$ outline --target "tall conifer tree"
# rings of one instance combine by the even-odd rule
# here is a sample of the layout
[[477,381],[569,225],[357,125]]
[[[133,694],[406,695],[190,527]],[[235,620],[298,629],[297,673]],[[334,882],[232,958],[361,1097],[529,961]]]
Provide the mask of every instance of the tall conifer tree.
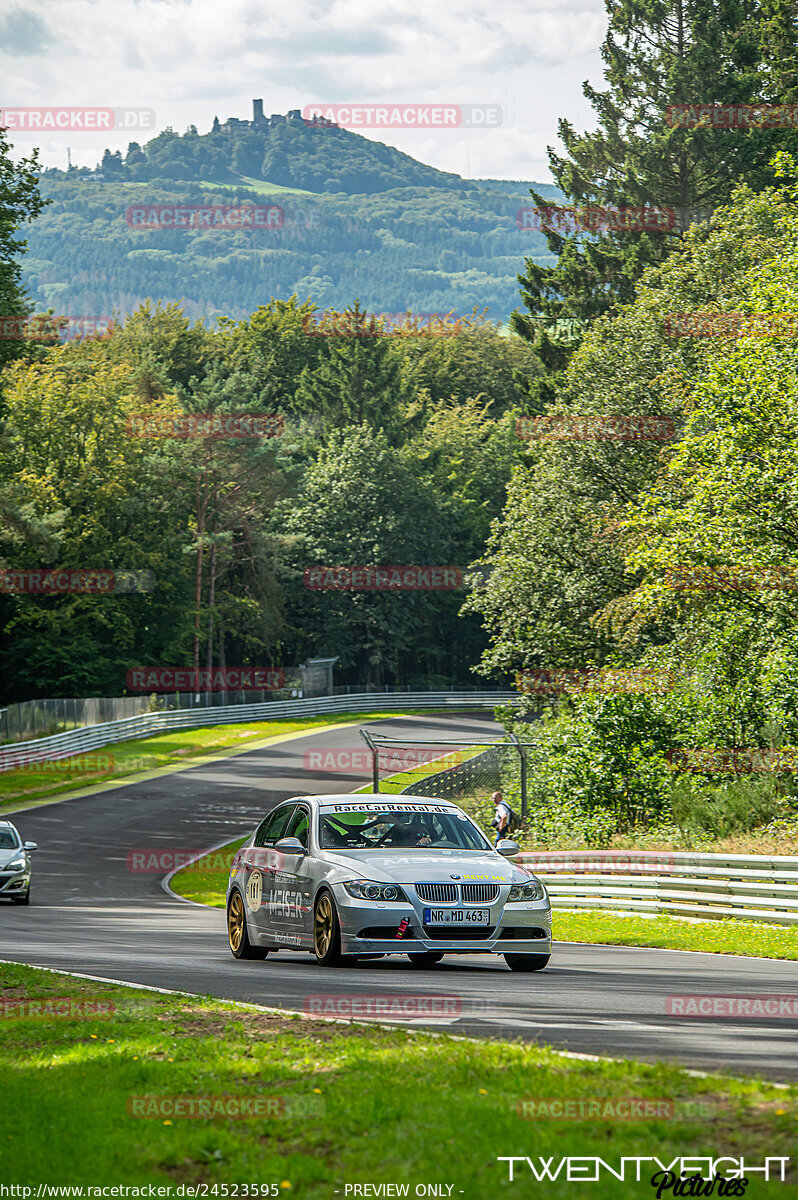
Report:
[[[582,87],[597,115],[597,130],[580,134],[564,119],[558,123],[564,154],[548,149],[552,172],[569,205],[581,211],[591,207],[677,209],[676,227],[671,232],[598,230],[595,235],[558,230],[554,221],[546,231],[549,248],[559,259],[552,268],[527,260],[519,281],[526,311],[513,314],[514,329],[535,345],[550,374],[530,385],[539,406],[552,398],[556,377],[589,321],[632,299],[645,266],[659,262],[679,245],[680,233],[695,210],[707,212],[727,202],[737,182],[745,181],[757,191],[774,181],[768,164],[777,149],[788,148],[797,136],[791,129],[737,128],[682,124],[666,113],[670,105],[741,105],[790,102],[798,93],[796,0],[607,0],[609,27],[602,49],[607,87],[601,92],[586,82]],[[547,202],[533,191],[534,204],[545,209]]]

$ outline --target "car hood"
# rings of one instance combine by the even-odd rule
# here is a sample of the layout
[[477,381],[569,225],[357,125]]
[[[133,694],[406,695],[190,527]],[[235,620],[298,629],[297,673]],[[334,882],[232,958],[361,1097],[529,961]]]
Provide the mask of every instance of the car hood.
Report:
[[385,853],[375,850],[345,852],[321,851],[320,858],[340,869],[340,878],[360,877],[379,882],[413,883],[418,882],[488,882],[511,883],[529,881],[530,873],[497,855],[474,853],[464,854],[458,850],[442,851],[393,851]]
[[1,869],[12,860],[21,856],[26,857],[22,847],[17,847],[10,849],[0,848],[0,869]]

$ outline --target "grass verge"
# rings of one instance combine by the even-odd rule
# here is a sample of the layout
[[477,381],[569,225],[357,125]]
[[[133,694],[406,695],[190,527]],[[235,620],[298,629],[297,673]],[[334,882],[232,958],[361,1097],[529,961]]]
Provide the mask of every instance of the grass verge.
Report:
[[[498,1195],[507,1179],[507,1163],[496,1163],[499,1155],[526,1154],[543,1157],[598,1156],[616,1167],[621,1156],[655,1155],[663,1162],[694,1154],[730,1155],[760,1166],[767,1156],[790,1156],[795,1141],[798,1088],[778,1089],[758,1079],[694,1078],[672,1065],[568,1059],[545,1047],[515,1042],[465,1040],[363,1024],[348,1026],[236,1007],[210,999],[166,996],[2,963],[0,967],[0,1003],[5,1020],[0,1052],[4,1085],[15,1102],[4,1107],[0,1152],[0,1173],[23,1185],[171,1184],[174,1197],[180,1184],[225,1184],[274,1184],[273,1194],[328,1200],[347,1184],[404,1183],[443,1183],[468,1200]],[[532,1094],[536,1104],[556,1099],[595,1105],[631,1098],[653,1102],[655,1115],[629,1119],[527,1119]],[[184,1112],[202,1096],[211,1111],[258,1100],[263,1114],[256,1117],[198,1116],[185,1120],[172,1111],[174,1097],[183,1097]],[[105,1005],[105,1015],[47,1015],[46,1000]],[[614,1200],[638,1197],[645,1180],[604,1183]],[[563,1175],[539,1189],[549,1200],[572,1199],[573,1189]],[[21,1016],[17,1000],[43,1003],[43,1016]],[[770,1187],[755,1175],[745,1196],[770,1196]],[[519,1194],[528,1195],[531,1176],[524,1175]]]
[[180,895],[193,901],[213,907],[224,908],[226,892],[232,858],[247,838],[241,838],[204,856],[175,874],[170,883],[171,888]]
[[0,773],[0,809],[51,798],[84,787],[110,782],[143,772],[179,764],[187,765],[193,760],[225,750],[244,748],[250,743],[297,732],[318,730],[338,725],[407,715],[400,713],[343,714],[293,720],[254,722],[187,729],[111,745],[90,753],[43,764],[31,764],[23,768]]
[[727,919],[692,922],[663,915],[650,918],[632,916],[624,917],[602,912],[569,913],[554,911],[554,926],[558,940],[675,949],[792,960],[798,960],[798,928]]
[[[419,766],[384,777],[380,783],[380,791],[392,795],[401,793],[404,789],[416,784],[421,784],[461,763],[482,753],[485,747],[478,747],[462,749],[443,754],[438,758]],[[372,791],[372,782],[355,789],[359,793]]]

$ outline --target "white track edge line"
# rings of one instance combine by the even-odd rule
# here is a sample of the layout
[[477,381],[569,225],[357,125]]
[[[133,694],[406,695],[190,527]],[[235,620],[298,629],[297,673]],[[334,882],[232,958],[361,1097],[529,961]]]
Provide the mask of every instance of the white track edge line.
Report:
[[[139,990],[155,992],[159,994],[213,1001],[239,1008],[259,1011],[280,1016],[293,1016],[301,1020],[318,1021],[333,1024],[381,1029],[393,1032],[402,1029],[405,1033],[483,1044],[492,1039],[457,1034],[443,1033],[433,1029],[394,1025],[343,1017],[332,1017],[306,1013],[296,1010],[275,1007],[211,996],[206,993],[195,993],[124,981],[66,970],[20,963],[15,960],[0,959],[0,963],[15,966],[23,965],[39,971]],[[661,1060],[649,1063],[642,1060],[618,1058],[606,1055],[598,1055],[562,1050],[547,1044],[534,1043],[535,1048],[572,1060],[598,1062],[619,1063],[631,1061],[644,1066],[660,1065]],[[731,1078],[740,1083],[757,1083],[780,1089],[790,1089],[795,1085],[756,1077],[738,1077],[691,1069],[677,1063],[673,1065],[687,1076],[698,1078]]]

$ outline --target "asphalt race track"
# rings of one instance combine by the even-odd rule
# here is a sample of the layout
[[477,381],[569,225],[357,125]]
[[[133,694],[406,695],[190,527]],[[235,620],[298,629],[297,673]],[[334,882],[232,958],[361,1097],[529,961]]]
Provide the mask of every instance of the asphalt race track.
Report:
[[[37,841],[30,908],[0,902],[0,958],[131,982],[307,1011],[311,995],[390,997],[399,994],[456,997],[456,1017],[415,1022],[455,1033],[535,1040],[580,1053],[677,1060],[696,1069],[759,1073],[775,1079],[798,1079],[798,1018],[674,1018],[665,1013],[668,995],[798,995],[798,963],[648,949],[556,944],[550,968],[528,976],[510,973],[500,957],[454,955],[428,970],[413,970],[403,956],[366,962],[350,969],[319,969],[311,956],[285,951],[262,962],[236,962],[227,950],[224,913],[171,899],[160,886],[164,872],[148,874],[128,869],[129,855],[136,851],[198,851],[247,833],[276,802],[296,793],[349,791],[369,779],[368,772],[323,774],[303,769],[303,753],[314,748],[362,748],[357,727],[321,732],[159,778],[10,815],[24,838]],[[404,718],[370,723],[398,735],[450,737],[490,734],[497,728],[486,718],[471,714]]]

